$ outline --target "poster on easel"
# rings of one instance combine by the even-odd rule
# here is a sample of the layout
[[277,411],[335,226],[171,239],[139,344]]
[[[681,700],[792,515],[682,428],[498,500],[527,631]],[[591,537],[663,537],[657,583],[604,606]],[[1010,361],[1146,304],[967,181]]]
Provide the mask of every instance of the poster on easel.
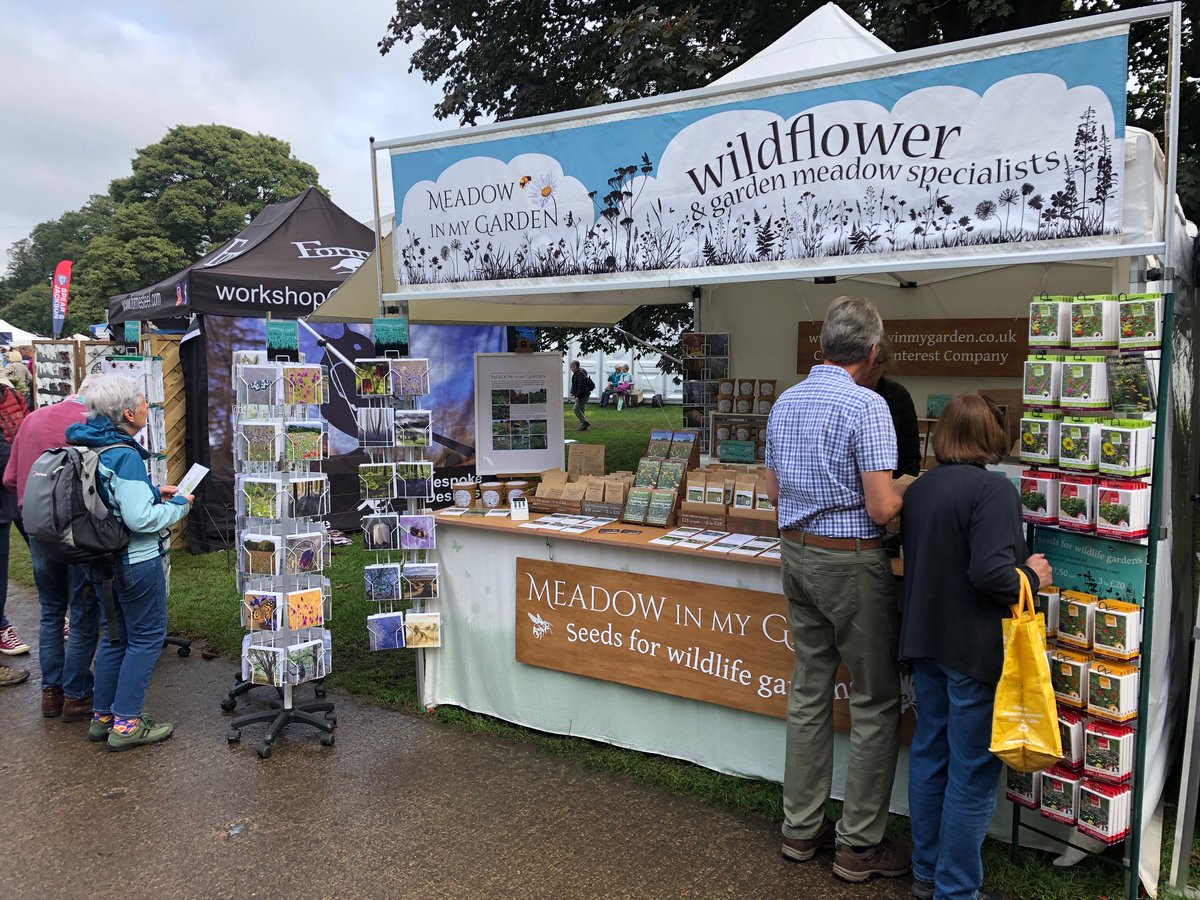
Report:
[[492,475],[530,473],[563,466],[564,427],[564,410],[562,394],[562,356],[557,353],[490,353],[475,355],[477,472]]

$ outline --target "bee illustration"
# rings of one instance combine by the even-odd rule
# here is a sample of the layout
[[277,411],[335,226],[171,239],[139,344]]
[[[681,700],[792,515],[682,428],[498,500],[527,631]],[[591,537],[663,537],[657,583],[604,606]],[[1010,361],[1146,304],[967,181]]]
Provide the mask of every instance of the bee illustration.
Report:
[[265,390],[273,383],[271,379],[259,379],[261,380],[256,380],[249,383],[249,388],[255,392],[260,392]]
[[520,189],[524,189],[527,185],[532,179],[531,176],[526,175],[519,178],[518,185]]
[[538,614],[527,612],[527,615],[533,624],[533,635],[536,639],[540,639],[552,630],[552,624],[544,619]]

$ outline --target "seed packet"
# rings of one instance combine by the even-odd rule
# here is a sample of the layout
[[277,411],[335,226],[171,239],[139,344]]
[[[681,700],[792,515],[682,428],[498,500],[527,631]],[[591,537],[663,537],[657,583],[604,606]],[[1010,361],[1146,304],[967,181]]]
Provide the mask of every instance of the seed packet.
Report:
[[1118,345],[1121,350],[1134,349],[1156,349],[1161,346],[1162,338],[1163,298],[1158,294],[1134,294],[1118,296],[1119,320],[1119,336]]
[[1092,356],[1076,355],[1068,358],[1063,362],[1060,393],[1060,405],[1065,410],[1107,410],[1110,405],[1106,360],[1105,356]]
[[647,487],[634,487],[629,491],[621,519],[625,522],[635,524],[644,524],[651,497],[651,489]]
[[1020,482],[1020,496],[1024,521],[1040,524],[1055,525],[1058,521],[1059,491],[1059,473],[1045,472],[1037,470],[1028,470],[1023,472]]
[[1096,512],[1098,492],[1098,482],[1096,478],[1080,475],[1069,474],[1062,477],[1059,484],[1059,513],[1058,526],[1062,529],[1086,533],[1096,531]]
[[1131,726],[1092,720],[1084,728],[1085,756],[1083,770],[1088,777],[1111,783],[1122,783],[1128,781],[1133,772],[1135,731]]
[[1092,779],[1087,779],[1080,784],[1078,794],[1077,829],[1080,833],[1111,845],[1121,842],[1129,835],[1132,800],[1132,792],[1128,784],[1114,785]]
[[1058,710],[1058,722],[1063,753],[1062,763],[1057,764],[1074,772],[1080,771],[1084,764],[1085,751],[1084,716],[1075,711],[1066,708]]
[[1059,406],[1064,356],[1030,356],[1024,364],[1024,377],[1023,398],[1025,405],[1043,408],[1054,408]]
[[1034,611],[1043,615],[1047,637],[1054,637],[1057,633],[1058,611],[1060,599],[1060,592],[1058,588],[1053,586],[1048,586],[1039,590],[1034,597]]
[[1093,640],[1093,646],[1095,654],[1122,660],[1132,660],[1140,654],[1141,634],[1141,609],[1137,604],[1105,598],[1099,601],[1095,614]]
[[1116,349],[1118,345],[1118,330],[1120,314],[1117,301],[1110,295],[1076,298],[1071,305],[1071,335],[1070,344],[1072,348],[1099,349]]
[[1123,722],[1135,718],[1138,712],[1138,686],[1139,670],[1134,666],[1102,660],[1095,660],[1088,671],[1087,710],[1089,714],[1113,721]]
[[645,520],[645,524],[666,527],[674,511],[677,494],[675,489],[651,489]]
[[1064,649],[1055,649],[1051,654],[1050,667],[1052,684],[1056,698],[1061,705],[1081,709],[1087,705],[1088,673],[1091,659],[1088,655]]
[[1077,471],[1096,472],[1099,466],[1100,450],[1100,419],[1068,416],[1063,418],[1061,426],[1058,456],[1058,464],[1060,468]]
[[1029,325],[1029,347],[1064,348],[1070,346],[1071,314],[1071,298],[1042,296],[1031,303]]
[[1083,649],[1089,649],[1092,642],[1095,614],[1098,598],[1094,595],[1076,591],[1063,591],[1059,600],[1057,639],[1060,645],[1068,645]]
[[1040,811],[1042,816],[1069,825],[1074,825],[1078,814],[1079,788],[1081,777],[1061,766],[1057,765],[1043,771],[1041,803]]
[[1022,462],[1054,465],[1058,459],[1061,416],[1054,413],[1035,413],[1025,413],[1020,422],[1020,458]]
[[1148,535],[1150,497],[1149,483],[1143,482],[1118,481],[1105,480],[1100,482],[1096,535],[1123,540],[1137,540]]
[[1040,808],[1042,772],[1038,771],[1026,773],[1016,771],[1006,767],[1006,796],[1011,801],[1032,810],[1036,810]]
[[634,487],[654,487],[658,479],[662,461],[644,458],[640,460],[634,482]]
[[1099,468],[1100,474],[1130,477],[1149,475],[1151,471],[1153,447],[1153,427],[1150,421],[1132,419],[1119,419],[1103,423],[1100,428],[1100,447]]

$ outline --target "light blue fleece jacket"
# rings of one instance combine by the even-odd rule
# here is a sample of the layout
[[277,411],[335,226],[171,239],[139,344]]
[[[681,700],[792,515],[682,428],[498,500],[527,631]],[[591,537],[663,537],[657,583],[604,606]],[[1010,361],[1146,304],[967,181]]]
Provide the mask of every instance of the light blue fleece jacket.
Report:
[[160,500],[159,491],[150,480],[145,467],[149,454],[128,434],[103,417],[93,415],[84,423],[73,424],[66,429],[66,439],[72,444],[93,447],[122,444],[101,453],[99,459],[99,477],[102,500],[131,531],[125,562],[132,565],[159,557],[163,552],[166,529],[186,516],[189,511],[187,499],[177,496],[166,502]]

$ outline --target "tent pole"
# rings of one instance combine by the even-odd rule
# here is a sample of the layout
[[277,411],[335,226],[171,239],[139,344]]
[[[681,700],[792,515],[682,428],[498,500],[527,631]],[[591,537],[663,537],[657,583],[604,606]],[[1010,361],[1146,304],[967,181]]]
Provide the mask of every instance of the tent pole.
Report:
[[377,292],[380,309],[382,313],[383,276],[381,255],[383,251],[383,238],[379,197],[377,158],[375,147],[375,137],[369,137],[372,183],[372,195],[374,212],[376,243],[375,261]]
[[301,318],[296,320],[299,326],[303,328],[316,339],[317,344],[325,350],[325,352],[335,357],[353,369],[355,364],[328,342],[326,337],[315,330],[305,319]]

